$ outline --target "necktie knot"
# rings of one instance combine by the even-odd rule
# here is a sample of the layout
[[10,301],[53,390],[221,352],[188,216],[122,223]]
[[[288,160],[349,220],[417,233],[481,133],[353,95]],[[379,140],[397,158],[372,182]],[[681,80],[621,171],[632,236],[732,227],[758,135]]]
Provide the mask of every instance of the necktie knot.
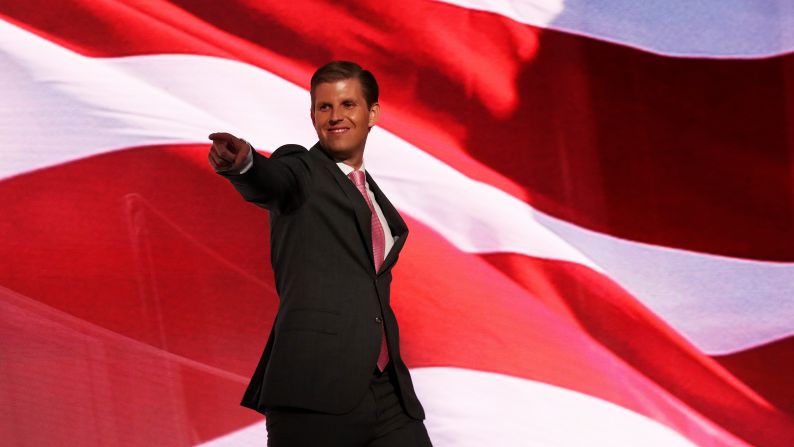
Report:
[[359,170],[355,170],[348,174],[348,176],[358,188],[365,185],[365,175],[364,171]]

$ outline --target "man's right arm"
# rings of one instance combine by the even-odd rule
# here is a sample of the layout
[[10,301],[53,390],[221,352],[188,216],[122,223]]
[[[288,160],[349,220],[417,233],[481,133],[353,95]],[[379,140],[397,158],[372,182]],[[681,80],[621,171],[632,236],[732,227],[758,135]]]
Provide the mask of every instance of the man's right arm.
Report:
[[249,143],[228,133],[214,133],[209,136],[213,143],[208,156],[210,164],[217,173],[227,178],[246,200],[268,209],[276,207],[282,210],[300,205],[303,200],[308,169],[303,162],[296,157],[288,156],[306,152],[305,148],[295,145],[284,146],[278,150],[269,158],[257,153]]

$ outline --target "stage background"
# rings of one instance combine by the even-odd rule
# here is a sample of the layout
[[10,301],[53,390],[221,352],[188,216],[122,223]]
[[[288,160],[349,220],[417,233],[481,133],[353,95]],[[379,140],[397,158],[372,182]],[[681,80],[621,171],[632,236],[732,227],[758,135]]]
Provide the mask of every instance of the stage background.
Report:
[[5,446],[265,446],[263,416],[238,405],[264,345],[277,304],[269,263],[267,213],[245,202],[206,162],[209,132],[228,131],[245,138],[265,154],[286,143],[314,144],[307,87],[314,68],[333,59],[351,59],[372,70],[381,83],[382,122],[370,136],[365,164],[405,218],[412,232],[394,274],[393,303],[401,325],[403,351],[428,415],[426,424],[437,447],[582,446],[794,446],[794,105],[794,4],[789,1],[582,0],[341,2],[240,0],[220,1],[0,1],[0,442]]

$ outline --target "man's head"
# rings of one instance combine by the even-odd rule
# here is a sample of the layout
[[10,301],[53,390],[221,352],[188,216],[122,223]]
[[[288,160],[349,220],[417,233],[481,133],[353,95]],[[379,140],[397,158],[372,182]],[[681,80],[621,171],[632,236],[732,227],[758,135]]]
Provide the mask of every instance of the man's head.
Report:
[[332,83],[340,80],[357,79],[360,83],[364,97],[369,109],[374,104],[378,102],[379,92],[379,88],[376,80],[373,74],[369,71],[364,69],[356,63],[347,61],[333,61],[322,66],[316,70],[311,79],[310,84],[310,94],[313,108],[316,95],[315,95],[317,85],[323,83]]
[[378,86],[373,74],[354,63],[343,61],[335,61],[320,67],[311,78],[311,118],[321,144],[326,151],[339,161],[344,161],[356,168],[360,165],[367,136],[370,129],[378,120],[380,108],[378,102]]

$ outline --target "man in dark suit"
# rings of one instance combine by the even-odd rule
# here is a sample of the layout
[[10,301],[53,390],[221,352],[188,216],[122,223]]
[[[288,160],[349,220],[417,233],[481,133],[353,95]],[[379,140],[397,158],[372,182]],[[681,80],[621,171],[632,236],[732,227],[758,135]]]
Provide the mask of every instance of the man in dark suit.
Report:
[[213,142],[208,156],[211,167],[229,180],[245,199],[269,210],[271,237],[271,260],[280,301],[277,315],[263,353],[241,403],[267,415],[268,446],[342,446],[403,447],[431,445],[423,423],[424,411],[416,396],[407,367],[400,356],[398,324],[390,305],[391,270],[409,233],[404,221],[364,168],[363,155],[368,134],[379,118],[378,87],[373,75],[356,64],[337,61],[318,68],[311,80],[311,119],[320,141],[309,150],[297,145],[282,146],[268,158],[257,153],[247,142],[225,132],[209,135]]

